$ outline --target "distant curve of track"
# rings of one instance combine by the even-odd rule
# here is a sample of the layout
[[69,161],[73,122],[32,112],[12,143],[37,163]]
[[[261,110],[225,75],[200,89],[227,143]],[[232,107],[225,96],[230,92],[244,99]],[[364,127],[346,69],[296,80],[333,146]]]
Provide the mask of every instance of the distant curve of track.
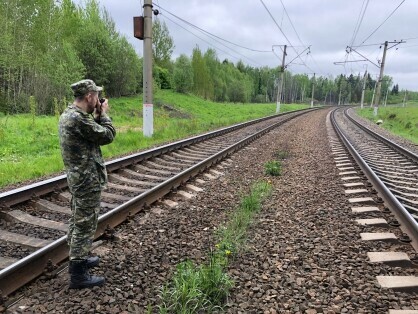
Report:
[[349,114],[347,109],[338,109],[333,112],[332,118],[334,125],[347,148],[365,175],[385,202],[390,208],[401,224],[403,229],[408,235],[415,249],[418,250],[418,155],[400,146],[394,142],[380,135],[358,122]]

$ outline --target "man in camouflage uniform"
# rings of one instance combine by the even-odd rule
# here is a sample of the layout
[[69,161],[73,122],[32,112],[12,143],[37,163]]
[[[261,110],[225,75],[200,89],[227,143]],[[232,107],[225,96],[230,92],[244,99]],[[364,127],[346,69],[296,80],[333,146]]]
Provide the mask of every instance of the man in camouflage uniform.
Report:
[[102,88],[97,86],[92,80],[83,80],[71,85],[75,99],[74,103],[69,105],[60,117],[59,124],[59,136],[62,155],[67,174],[67,179],[70,191],[72,195],[71,206],[72,215],[70,221],[67,240],[70,248],[69,256],[70,262],[69,271],[71,275],[70,288],[76,289],[104,285],[105,277],[98,277],[89,275],[89,269],[99,264],[99,257],[88,257],[97,226],[100,203],[101,191],[105,188],[107,181],[107,175],[100,147],[112,142],[116,134],[110,118],[106,114],[110,108],[106,99],[102,104],[98,96]]

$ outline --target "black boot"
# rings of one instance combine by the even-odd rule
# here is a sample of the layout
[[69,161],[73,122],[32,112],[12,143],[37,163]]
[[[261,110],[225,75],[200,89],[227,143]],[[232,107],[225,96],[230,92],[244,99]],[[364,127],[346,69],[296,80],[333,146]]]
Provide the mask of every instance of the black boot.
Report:
[[99,265],[100,259],[98,256],[92,256],[87,258],[87,268],[93,268]]
[[88,269],[87,264],[87,260],[72,260],[69,265],[70,275],[71,278],[69,288],[72,289],[90,288],[96,286],[102,286],[105,282],[105,277],[99,277],[90,275]]
[[[86,265],[88,269],[94,268],[94,267],[98,266],[99,262],[100,262],[100,258],[97,256],[90,256],[92,257],[88,257],[87,260]],[[68,272],[70,273],[71,269],[69,266]]]

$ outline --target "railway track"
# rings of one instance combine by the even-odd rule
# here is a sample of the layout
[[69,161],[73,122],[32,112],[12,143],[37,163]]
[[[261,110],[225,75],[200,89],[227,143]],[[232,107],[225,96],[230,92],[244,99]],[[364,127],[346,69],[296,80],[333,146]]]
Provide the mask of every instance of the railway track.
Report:
[[[394,243],[394,250],[368,253],[370,262],[379,262],[395,266],[418,268],[416,257],[418,250],[418,156],[388,139],[381,136],[356,121],[353,117],[348,114],[348,109],[336,109],[331,114],[331,123],[338,137],[331,138],[331,143],[335,160],[342,180],[354,214],[365,215],[367,219],[358,219],[357,223],[370,228],[376,228],[381,232],[367,232],[361,233],[361,239],[365,241],[381,241]],[[381,287],[404,291],[416,291],[418,287],[418,276],[376,276]],[[412,261],[406,253],[400,252],[402,245],[411,243],[413,248]],[[388,232],[388,228],[396,228],[399,227],[401,231]],[[387,220],[381,217],[391,218]]]
[[[255,120],[205,134],[112,161],[106,164],[109,175],[109,185],[102,195],[101,208],[96,238],[112,232],[114,227],[174,190],[185,185],[187,181],[272,129],[298,116],[311,111],[308,109]],[[59,176],[54,178],[0,194],[0,304],[4,302],[10,294],[43,273],[52,271],[57,265],[68,257],[68,248],[66,242],[67,221],[70,216],[69,204],[71,196],[67,189],[66,176]]]

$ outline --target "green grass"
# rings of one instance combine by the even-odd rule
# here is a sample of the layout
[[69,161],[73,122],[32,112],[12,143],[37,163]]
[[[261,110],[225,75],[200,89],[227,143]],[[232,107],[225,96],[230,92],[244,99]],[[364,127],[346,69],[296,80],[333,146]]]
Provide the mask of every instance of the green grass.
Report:
[[[171,91],[163,90],[156,93],[154,101],[154,134],[153,138],[147,138],[142,135],[142,97],[127,97],[110,100],[111,110],[110,114],[118,131],[115,141],[111,144],[103,147],[102,151],[106,159],[141,150],[157,145],[233,124],[273,114],[275,110],[275,104],[246,104],[216,103],[204,100],[195,96],[179,94]],[[57,130],[58,116],[36,116],[34,120],[31,114],[5,116],[0,113],[0,188],[12,184],[62,171],[63,165],[61,158]],[[286,111],[307,108],[302,105],[282,105],[282,112]],[[162,105],[169,105],[168,109]]]
[[273,160],[273,161],[266,162],[264,166],[265,168],[265,173],[272,176],[280,176],[281,174],[281,162],[277,160]]
[[163,287],[160,294],[161,303],[159,309],[159,313],[200,313],[203,309],[206,313],[221,309],[233,285],[232,281],[224,270],[222,265],[217,261],[217,257],[212,254],[209,259],[209,263],[202,265],[196,265],[190,260],[181,263],[177,265],[176,270],[171,282]]
[[257,214],[261,208],[262,201],[270,195],[272,189],[271,184],[261,180],[253,185],[249,194],[242,197],[240,204],[235,212],[231,216],[228,223],[224,227],[219,228],[217,237],[218,241],[216,248],[228,255],[237,253],[243,245],[246,239],[246,232],[255,214]]
[[275,153],[275,156],[279,161],[284,160],[290,157],[288,156],[290,155],[288,151],[284,150],[280,150]]
[[210,252],[208,263],[201,265],[196,265],[190,260],[181,263],[177,265],[176,270],[170,282],[162,287],[160,294],[161,303],[159,306],[159,313],[179,313],[183,314],[200,313],[210,313],[214,311],[221,311],[232,287],[233,283],[226,272],[229,258],[238,252],[244,244],[247,230],[252,221],[254,216],[260,211],[262,202],[266,198],[270,195],[272,188],[270,184],[263,181],[254,183],[249,194],[242,197],[240,204],[230,217],[230,221],[222,227],[217,235],[218,244],[215,245],[215,249]]
[[409,104],[405,107],[379,107],[378,112],[378,117],[373,117],[373,108],[357,109],[357,113],[361,116],[366,118],[371,121],[375,122],[379,119],[383,121],[382,127],[395,134],[403,137],[411,141],[416,144],[418,144],[418,106]]

